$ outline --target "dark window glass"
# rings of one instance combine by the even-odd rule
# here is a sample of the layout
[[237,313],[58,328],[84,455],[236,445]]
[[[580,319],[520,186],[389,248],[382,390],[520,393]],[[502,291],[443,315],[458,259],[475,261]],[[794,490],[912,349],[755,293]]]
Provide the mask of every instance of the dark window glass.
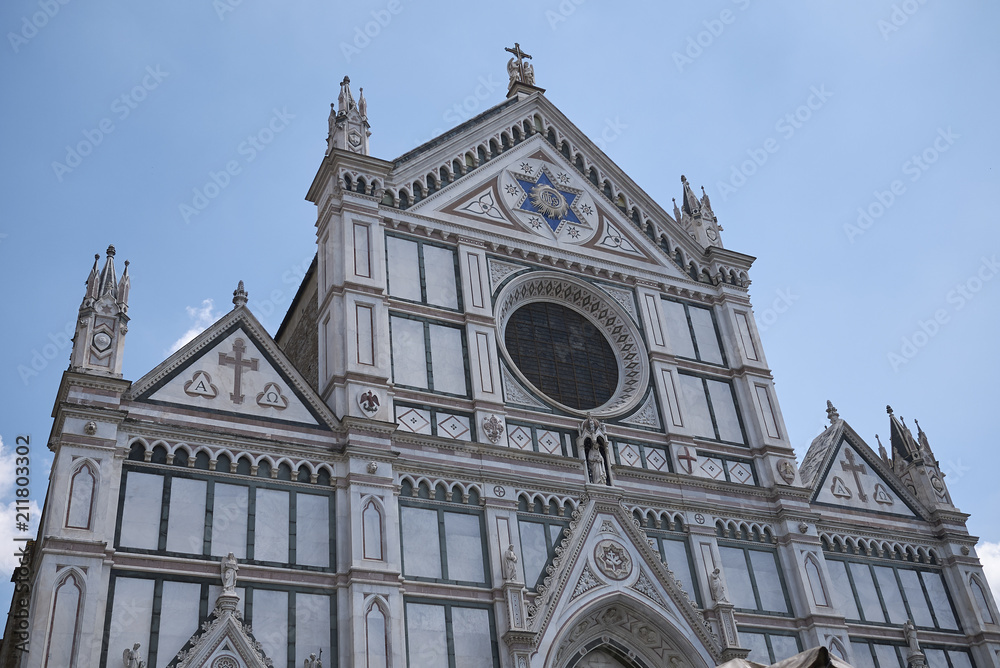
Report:
[[505,345],[515,365],[534,386],[553,400],[577,410],[585,410],[601,406],[611,398],[618,383],[618,364],[611,346],[595,325],[582,315],[571,309],[558,304],[535,302],[521,307],[509,318],[505,333]]

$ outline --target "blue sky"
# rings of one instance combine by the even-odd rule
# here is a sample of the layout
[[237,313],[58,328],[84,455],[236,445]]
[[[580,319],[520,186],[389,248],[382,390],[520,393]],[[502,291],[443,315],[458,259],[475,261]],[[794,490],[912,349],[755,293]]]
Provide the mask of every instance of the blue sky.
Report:
[[[538,83],[553,102],[668,211],[680,192],[680,174],[710,194],[727,247],[756,256],[751,293],[784,416],[799,457],[824,425],[827,398],[866,440],[889,433],[885,404],[924,427],[971,532],[989,543],[979,551],[1000,563],[998,464],[990,417],[995,410],[1000,362],[994,353],[998,318],[1000,233],[996,224],[998,125],[997,3],[950,3],[928,0],[764,4],[758,0],[635,4],[572,0],[511,4],[380,1],[337,3],[242,0],[154,3],[11,0],[0,7],[0,71],[7,96],[2,123],[5,215],[0,220],[0,272],[8,297],[0,365],[0,434],[3,444],[0,501],[14,499],[8,460],[17,435],[32,436],[32,496],[40,502],[46,485],[51,406],[69,353],[62,332],[74,321],[93,254],[115,243],[119,262],[131,259],[132,291],[124,376],[135,381],[163,359],[177,340],[227,311],[237,280],[245,279],[254,311],[273,334],[314,252],[314,209],[303,198],[324,153],[328,111],[344,74],[366,90],[373,156],[390,159],[504,99],[506,47],[517,41],[533,58]],[[200,202],[196,194],[232,161],[239,167],[214,197]],[[1,518],[0,541],[10,541],[10,512]],[[270,126],[267,143],[249,141]]]

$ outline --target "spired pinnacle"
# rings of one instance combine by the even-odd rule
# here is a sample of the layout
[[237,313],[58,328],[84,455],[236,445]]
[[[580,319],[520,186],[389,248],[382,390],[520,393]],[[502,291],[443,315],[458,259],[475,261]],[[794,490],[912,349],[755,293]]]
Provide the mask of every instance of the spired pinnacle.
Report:
[[233,303],[235,307],[245,306],[248,299],[248,295],[244,287],[244,282],[240,280],[237,288],[233,293]]
[[826,411],[831,424],[833,424],[840,419],[839,413],[830,400],[826,401],[827,406]]

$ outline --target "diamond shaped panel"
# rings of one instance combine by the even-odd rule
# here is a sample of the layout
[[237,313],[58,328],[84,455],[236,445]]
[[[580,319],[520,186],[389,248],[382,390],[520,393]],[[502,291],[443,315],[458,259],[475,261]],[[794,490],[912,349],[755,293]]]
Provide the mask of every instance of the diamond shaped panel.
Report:
[[437,417],[438,434],[458,440],[470,441],[471,436],[468,418],[453,415],[443,414],[438,414]]
[[532,445],[530,430],[520,426],[514,426],[508,425],[508,440],[509,446],[524,450],[530,450]]
[[668,471],[667,458],[659,449],[653,449],[651,448],[646,450],[646,457],[647,467],[653,470],[662,471]]
[[403,412],[397,413],[397,423],[400,428],[414,433],[425,434],[431,434],[431,425],[429,411],[421,410],[413,408],[403,408]]
[[538,431],[538,437],[539,449],[544,452],[551,454],[555,454],[561,452],[561,442],[557,433],[549,431]]
[[721,478],[724,472],[721,460],[712,458],[708,458],[701,464],[700,469],[709,477],[715,479]]

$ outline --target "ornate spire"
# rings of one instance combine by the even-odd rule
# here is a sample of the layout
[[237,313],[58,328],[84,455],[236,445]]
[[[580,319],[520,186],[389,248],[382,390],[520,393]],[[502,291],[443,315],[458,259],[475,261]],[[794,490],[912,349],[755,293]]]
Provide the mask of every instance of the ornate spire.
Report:
[[874,434],[879,447],[879,452],[880,456],[885,463],[891,465],[891,462],[889,458],[886,450],[881,442],[878,434]]
[[682,214],[678,207],[677,203],[675,198],[672,198],[673,206],[673,211],[675,219],[679,224],[682,220]]
[[335,149],[339,149],[365,155],[369,155],[368,138],[371,133],[367,118],[367,102],[364,97],[362,88],[358,102],[355,101],[351,92],[349,76],[345,76],[341,82],[336,111],[332,103],[329,120],[328,153]]
[[346,113],[355,108],[355,102],[351,93],[350,86],[350,80],[348,76],[345,76],[340,85],[340,92],[338,98],[338,115],[342,113]]
[[237,288],[233,293],[233,303],[235,307],[245,306],[248,300],[248,294],[245,289],[244,282],[240,280]]
[[130,263],[127,259],[124,263],[124,267],[122,276],[118,284],[117,290],[119,303],[122,307],[124,311],[127,311],[130,286],[129,265]]
[[828,418],[830,420],[831,426],[841,419],[840,418],[839,413],[830,400],[827,400],[826,405],[826,410]]
[[97,299],[99,295],[99,274],[98,270],[99,254],[94,254],[94,263],[86,283],[87,288],[84,299],[84,306],[88,305],[88,300],[92,301]]
[[80,307],[71,355],[70,368],[78,372],[107,374],[116,377],[121,377],[123,342],[129,319],[127,315],[130,284],[127,260],[120,282],[116,277],[114,262],[115,246],[109,245],[106,252],[107,256],[103,269],[98,273],[99,255],[95,255],[94,263],[86,281],[86,292]]
[[116,274],[114,266],[114,258],[116,251],[114,245],[109,245],[106,251],[107,256],[105,265],[101,272],[100,276],[98,292],[99,296],[110,295],[117,299],[117,283]]
[[684,175],[680,175],[683,189],[682,198],[682,210],[687,214],[693,217],[700,217],[701,211],[701,204],[699,200],[693,192],[688,181]]

